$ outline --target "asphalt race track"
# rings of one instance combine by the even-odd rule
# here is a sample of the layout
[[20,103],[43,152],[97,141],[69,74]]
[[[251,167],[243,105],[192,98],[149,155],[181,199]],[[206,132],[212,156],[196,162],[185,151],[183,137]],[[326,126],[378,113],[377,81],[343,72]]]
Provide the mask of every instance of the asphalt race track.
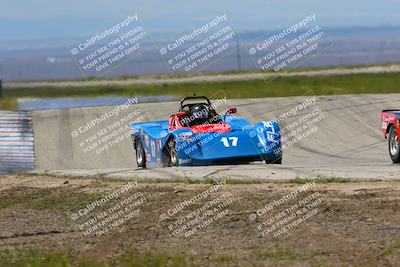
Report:
[[[35,140],[36,172],[63,175],[90,176],[120,178],[146,178],[175,179],[188,178],[197,179],[213,177],[230,177],[234,179],[265,179],[274,180],[300,178],[321,178],[388,179],[397,179],[400,166],[392,164],[387,151],[387,144],[381,132],[380,113],[381,109],[400,108],[400,94],[375,94],[369,95],[320,96],[315,98],[315,102],[294,114],[292,109],[309,102],[312,96],[277,98],[227,100],[226,104],[219,106],[218,111],[230,107],[237,107],[239,116],[255,121],[266,120],[286,114],[280,125],[284,129],[302,129],[297,136],[303,136],[299,140],[286,143],[282,165],[268,165],[261,163],[242,165],[232,165],[180,168],[135,169],[135,158],[130,138],[126,137],[107,148],[99,151],[97,147],[89,151],[83,151],[92,143],[88,138],[98,135],[108,127],[115,129],[115,122],[122,120],[140,108],[144,121],[165,119],[178,108],[178,102],[134,104],[110,118],[92,126],[83,133],[79,133],[79,129],[86,125],[91,121],[115,108],[115,106],[58,110],[35,111],[32,115]],[[212,98],[223,98],[223,91]],[[71,133],[78,136],[72,138]]]

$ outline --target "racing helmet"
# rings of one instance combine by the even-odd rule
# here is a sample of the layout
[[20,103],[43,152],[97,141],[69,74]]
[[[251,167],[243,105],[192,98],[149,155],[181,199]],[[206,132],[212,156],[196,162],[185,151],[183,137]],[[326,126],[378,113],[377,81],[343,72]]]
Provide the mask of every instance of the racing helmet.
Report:
[[208,120],[209,116],[209,112],[208,107],[204,104],[195,104],[190,108],[190,112],[192,119],[192,124],[199,124],[204,123]]

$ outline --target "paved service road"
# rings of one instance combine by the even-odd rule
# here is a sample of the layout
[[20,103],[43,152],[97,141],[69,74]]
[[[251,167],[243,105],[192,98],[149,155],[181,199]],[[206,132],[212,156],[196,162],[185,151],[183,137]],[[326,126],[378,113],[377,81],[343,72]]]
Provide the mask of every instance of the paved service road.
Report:
[[[400,108],[400,94],[376,94],[374,95],[358,95],[324,96],[316,97],[315,103],[282,121],[281,126],[286,130],[287,146],[284,152],[284,160],[281,166],[258,163],[245,165],[180,168],[163,168],[140,170],[135,168],[135,159],[130,139],[126,138],[101,153],[97,153],[93,150],[88,152],[82,151],[82,142],[94,135],[120,118],[138,109],[142,109],[146,120],[157,120],[166,118],[177,109],[177,102],[139,104],[133,105],[116,116],[73,138],[71,132],[115,107],[82,108],[66,110],[33,111],[33,120],[35,140],[36,167],[38,171],[46,170],[50,173],[62,175],[95,176],[125,178],[170,178],[179,179],[184,178],[229,177],[239,179],[289,179],[299,177],[327,177],[397,179],[400,165],[393,165],[388,155],[386,142],[381,134],[380,111],[385,108]],[[287,97],[285,98],[274,98],[229,100],[224,108],[234,106],[238,108],[238,116],[248,118],[252,121],[265,120],[285,114],[311,97]],[[301,126],[305,137],[295,141],[289,138],[290,129],[298,129]],[[313,111],[315,116],[305,116]],[[322,118],[317,114],[323,114]]]
[[8,89],[23,88],[34,88],[51,87],[55,88],[76,87],[107,86],[120,86],[143,85],[161,85],[177,83],[193,83],[216,82],[236,81],[262,79],[268,79],[280,76],[284,77],[299,76],[318,76],[341,75],[356,74],[379,73],[396,73],[400,72],[400,65],[389,65],[385,66],[358,67],[354,68],[337,68],[331,69],[311,70],[287,72],[248,73],[211,75],[202,75],[187,77],[164,78],[146,77],[142,77],[137,79],[117,80],[76,81],[65,81],[23,82],[4,82],[4,88]]

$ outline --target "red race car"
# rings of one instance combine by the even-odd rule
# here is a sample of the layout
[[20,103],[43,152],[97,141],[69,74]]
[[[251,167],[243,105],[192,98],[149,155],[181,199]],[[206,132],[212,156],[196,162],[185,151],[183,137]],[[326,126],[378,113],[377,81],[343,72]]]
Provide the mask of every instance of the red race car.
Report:
[[388,141],[389,153],[393,163],[400,163],[400,148],[399,144],[400,128],[400,121],[399,123],[400,115],[400,110],[383,110],[381,113],[382,130],[385,138],[389,140]]

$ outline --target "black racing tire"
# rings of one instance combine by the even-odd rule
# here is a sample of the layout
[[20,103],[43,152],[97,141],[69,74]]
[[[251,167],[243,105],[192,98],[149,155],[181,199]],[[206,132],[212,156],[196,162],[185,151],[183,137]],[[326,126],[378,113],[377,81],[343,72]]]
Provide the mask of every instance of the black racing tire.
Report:
[[137,139],[136,140],[136,159],[137,167],[144,168],[146,168],[146,157],[144,148],[140,138],[139,138]]
[[280,164],[278,165],[282,164],[282,158],[278,158],[280,159],[270,160],[265,160],[265,163],[268,164]]
[[400,146],[398,136],[396,130],[394,126],[393,126],[389,129],[388,144],[389,154],[394,164],[395,163],[400,163]]
[[170,159],[170,165],[174,167],[174,166],[177,167],[179,166],[179,162],[177,154],[176,145],[175,139],[174,141],[173,139],[167,144],[169,145]]

